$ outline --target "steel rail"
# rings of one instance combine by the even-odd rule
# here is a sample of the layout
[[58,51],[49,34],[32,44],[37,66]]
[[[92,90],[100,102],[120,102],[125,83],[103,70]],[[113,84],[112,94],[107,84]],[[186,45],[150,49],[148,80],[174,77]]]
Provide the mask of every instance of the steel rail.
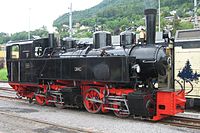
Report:
[[86,129],[78,127],[74,127],[66,126],[61,125],[50,122],[45,121],[37,119],[28,118],[20,116],[17,115],[4,112],[1,112],[0,110],[0,114],[8,116],[17,118],[28,121],[36,123],[38,123],[51,126],[58,128],[60,128],[66,131],[66,132],[70,132],[85,133],[100,133],[100,131],[90,130],[92,129]]
[[[18,96],[17,96],[16,92],[17,93],[15,90],[9,87],[0,87],[1,95],[0,93],[0,98],[5,98],[9,99],[16,100],[28,101],[28,100]],[[5,95],[4,93],[5,91]]]
[[[91,129],[79,128],[80,127],[74,128],[76,127],[65,126],[53,123],[47,122],[48,121],[44,121],[37,119],[27,118],[13,114],[5,113],[7,112],[1,112],[0,110],[0,114],[10,116],[15,117],[26,120],[42,124],[44,124],[56,127],[58,128],[58,127],[63,129],[67,131],[65,132],[74,132],[81,133],[79,132],[86,133],[98,133],[96,132],[100,133],[100,131],[90,130]],[[0,95],[0,98],[11,100],[17,100],[25,102],[29,101],[28,99],[18,98],[19,97],[6,96]]]
[[23,101],[28,101],[28,99],[18,98],[16,94],[16,97],[9,96],[1,95],[0,94],[0,98],[4,98],[12,100],[16,100]]
[[[173,116],[168,118],[167,118],[158,122],[159,123],[163,124],[168,125],[179,127],[184,127],[194,129],[200,129],[200,119],[185,117],[177,116]],[[6,99],[13,100],[26,101],[27,103],[28,99],[24,99],[15,97],[5,96],[0,95],[0,98],[4,98]],[[29,119],[33,121],[42,123],[51,125],[65,128],[69,128],[70,129],[69,127],[61,126],[63,125],[58,125],[50,123],[44,121],[44,122],[39,120],[31,119]],[[80,129],[74,129],[75,131],[84,132],[94,132],[92,131],[88,131]],[[2,114],[1,111],[0,114]],[[150,119],[149,123],[151,121]],[[25,119],[27,118],[22,118]],[[27,119],[29,120],[28,117]],[[139,119],[134,119],[137,120]],[[140,118],[139,120],[141,120]]]
[[0,80],[0,83],[8,83],[8,81]]
[[[185,127],[193,129],[200,129],[200,119],[186,117],[180,116],[173,116],[168,118],[167,118],[160,121],[159,122],[159,123],[173,126],[180,127]],[[0,98],[4,98],[13,100],[28,101],[30,100],[26,99],[25,99],[17,97],[17,94],[15,97],[11,96],[0,95]],[[0,90],[5,91],[10,93],[15,92],[15,91],[8,87],[0,87]],[[92,101],[94,100],[90,99],[88,99]]]
[[179,116],[173,116],[171,117],[170,117],[160,121],[162,124],[173,125],[171,126],[185,127],[195,129],[200,129],[200,119],[194,118],[185,117]]
[[11,92],[17,92],[13,89],[8,87],[0,87],[0,90]]

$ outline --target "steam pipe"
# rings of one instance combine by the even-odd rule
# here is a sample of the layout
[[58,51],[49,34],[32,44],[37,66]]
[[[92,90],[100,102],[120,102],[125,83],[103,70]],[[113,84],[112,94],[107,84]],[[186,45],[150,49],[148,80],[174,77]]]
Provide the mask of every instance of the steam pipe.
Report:
[[156,28],[156,18],[157,10],[155,9],[147,9],[144,11],[144,15],[146,16],[146,36],[147,44],[155,44],[155,40]]

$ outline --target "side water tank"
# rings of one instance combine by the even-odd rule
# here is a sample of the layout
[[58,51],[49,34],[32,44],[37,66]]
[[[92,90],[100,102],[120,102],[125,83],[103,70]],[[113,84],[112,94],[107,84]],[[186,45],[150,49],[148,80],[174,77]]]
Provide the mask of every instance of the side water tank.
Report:
[[125,32],[121,32],[120,35],[120,46],[124,46],[134,44],[136,40],[136,34],[134,32],[128,31],[123,31]]
[[101,48],[107,46],[111,46],[112,44],[111,33],[110,32],[102,31],[98,31],[94,33],[93,36],[93,41],[95,49]]

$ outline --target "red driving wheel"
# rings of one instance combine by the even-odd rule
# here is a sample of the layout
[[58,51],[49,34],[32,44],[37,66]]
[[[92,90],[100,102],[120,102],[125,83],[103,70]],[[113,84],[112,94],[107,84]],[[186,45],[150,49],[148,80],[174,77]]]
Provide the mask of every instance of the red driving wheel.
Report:
[[100,93],[97,89],[93,88],[89,89],[85,94],[84,101],[84,105],[87,111],[91,113],[98,113],[100,112],[102,107],[102,103],[100,97]]
[[45,96],[38,94],[36,94],[35,97],[37,103],[42,106],[46,104],[46,100]]
[[122,102],[118,102],[116,100],[114,105],[113,103],[113,108],[117,110],[115,110],[113,111],[116,116],[120,118],[125,118],[129,117],[129,113],[121,111],[121,109],[124,109],[124,107],[122,107]]

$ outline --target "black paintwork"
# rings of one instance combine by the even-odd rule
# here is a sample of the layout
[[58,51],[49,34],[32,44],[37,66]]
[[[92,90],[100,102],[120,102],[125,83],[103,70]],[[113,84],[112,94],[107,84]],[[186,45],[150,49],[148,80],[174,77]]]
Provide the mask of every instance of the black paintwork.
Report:
[[111,45],[112,41],[111,34],[110,32],[102,31],[98,31],[94,33],[93,36],[93,41],[95,49],[96,49],[107,46],[111,46],[112,44]]
[[145,81],[146,80],[151,77],[151,78],[155,78],[158,77],[158,73],[159,74],[163,76],[167,76],[167,70],[166,72],[167,66],[167,57],[165,52],[164,47],[160,46],[150,45],[137,45],[139,46],[135,46],[130,52],[130,55],[136,57],[136,62],[140,65],[141,69],[141,71],[138,75],[142,78],[141,79]]
[[[38,83],[40,79],[55,80],[87,80],[107,82],[130,82],[129,66],[131,62],[134,63],[135,61],[134,57],[130,57],[120,56],[118,57],[94,57],[60,58],[52,58],[48,59],[48,58],[25,59],[20,59],[15,61],[11,60],[7,60],[8,68],[8,75],[9,81],[18,82],[23,82]],[[18,68],[20,65],[20,69]]]
[[144,12],[144,13],[146,17],[146,40],[147,44],[155,44],[155,40],[156,26],[156,18],[157,10],[155,9],[146,9]]
[[[93,49],[89,47],[75,48],[65,50],[48,47],[49,46],[48,41],[50,39],[38,39],[40,40],[35,40],[31,43],[24,44],[19,44],[19,59],[12,59],[10,52],[12,46],[18,44],[16,43],[10,44],[7,48],[8,57],[7,55],[8,75],[9,81],[16,82],[33,83],[37,83],[42,80],[67,80],[90,81],[113,82],[130,82],[132,77],[138,78],[132,68],[136,63],[140,65],[142,71],[138,74],[140,79],[144,82],[150,78],[157,78],[159,74],[165,76],[166,74],[166,56],[163,47],[159,46],[152,45],[136,46],[130,46],[122,48],[117,48],[110,46],[98,49]],[[41,47],[42,53],[38,54],[41,56],[36,56],[35,47]]]
[[81,108],[82,106],[83,108],[83,102],[82,104],[83,98],[81,94],[81,90],[80,88],[72,87],[70,88],[65,88],[61,89],[62,97],[63,95],[65,105],[77,106]]
[[155,111],[155,104],[152,93],[150,93],[138,91],[139,92],[129,93],[127,97],[128,101],[128,105],[129,107],[130,113],[136,116],[151,117],[154,115]]

